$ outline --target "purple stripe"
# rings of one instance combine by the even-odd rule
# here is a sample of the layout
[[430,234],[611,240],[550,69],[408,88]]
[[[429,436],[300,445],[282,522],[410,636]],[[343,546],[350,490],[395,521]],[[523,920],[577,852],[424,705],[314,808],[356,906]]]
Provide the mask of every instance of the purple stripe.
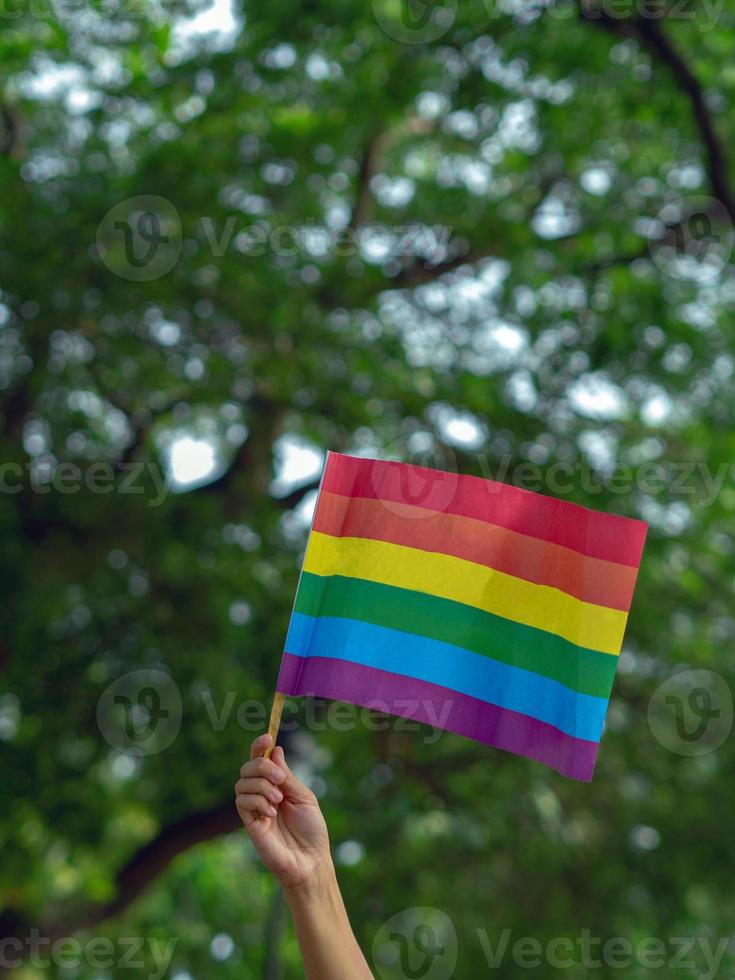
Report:
[[589,782],[593,774],[598,747],[598,743],[572,737],[545,723],[520,713],[505,709],[438,685],[386,671],[332,658],[316,656],[300,657],[284,652],[276,688],[278,692],[293,696],[319,696],[347,702],[425,723],[540,762],[569,777]]

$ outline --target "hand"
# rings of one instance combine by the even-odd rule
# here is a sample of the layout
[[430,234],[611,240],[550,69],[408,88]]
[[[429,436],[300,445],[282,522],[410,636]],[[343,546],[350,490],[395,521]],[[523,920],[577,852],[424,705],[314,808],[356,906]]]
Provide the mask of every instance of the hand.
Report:
[[265,864],[280,881],[293,918],[308,980],[373,980],[373,976],[353,934],[342,899],[331,859],[327,828],[315,795],[295,776],[286,763],[282,748],[275,747],[271,761],[262,757],[272,741],[268,734],[256,738],[251,747],[251,759],[241,768],[241,777],[235,785],[236,805],[246,830]]
[[266,734],[256,738],[251,747],[250,761],[241,767],[241,777],[235,785],[236,806],[248,834],[265,865],[273,872],[285,888],[296,888],[307,883],[331,867],[328,831],[316,797],[294,774],[287,765],[282,747],[275,747],[271,761],[262,757],[271,743],[271,736]]

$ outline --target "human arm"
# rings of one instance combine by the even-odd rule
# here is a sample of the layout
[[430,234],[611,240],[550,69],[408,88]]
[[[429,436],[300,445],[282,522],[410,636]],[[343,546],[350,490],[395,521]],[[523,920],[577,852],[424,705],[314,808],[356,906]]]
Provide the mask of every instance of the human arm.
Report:
[[270,869],[280,882],[294,922],[308,980],[373,980],[373,976],[353,934],[339,888],[330,851],[327,827],[315,795],[298,779],[287,765],[282,747],[276,747],[270,760],[263,757],[271,742],[271,735],[259,736],[252,744],[250,760],[241,768],[241,776],[235,787],[237,808],[246,830],[265,865]]

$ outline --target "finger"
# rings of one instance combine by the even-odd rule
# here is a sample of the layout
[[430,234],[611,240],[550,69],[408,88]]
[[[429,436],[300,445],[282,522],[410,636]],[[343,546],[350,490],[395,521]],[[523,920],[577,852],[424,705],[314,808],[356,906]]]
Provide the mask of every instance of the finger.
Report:
[[264,733],[256,738],[251,745],[250,756],[250,760],[264,756],[265,752],[270,746],[273,738],[268,733]]
[[284,782],[286,775],[283,769],[272,761],[261,757],[253,759],[246,763],[241,767],[240,774],[241,778],[248,778],[261,777],[267,779],[271,782],[276,784],[280,784]]
[[255,794],[239,794],[236,799],[236,806],[241,815],[246,814],[256,814],[262,816],[275,817],[278,811],[262,796]]
[[311,790],[297,777],[286,763],[283,749],[281,746],[277,746],[274,751],[272,759],[273,763],[284,773],[285,777],[280,787],[286,797],[297,802],[308,802],[313,801],[315,797]]
[[261,777],[257,778],[241,778],[235,785],[235,795],[248,794],[257,794],[265,797],[272,803],[276,804],[281,802],[283,798],[283,793],[271,782],[264,778]]
[[248,834],[252,834],[257,826],[259,830],[268,828],[270,818],[263,817],[260,814],[247,811],[241,811],[239,815],[245,829]]

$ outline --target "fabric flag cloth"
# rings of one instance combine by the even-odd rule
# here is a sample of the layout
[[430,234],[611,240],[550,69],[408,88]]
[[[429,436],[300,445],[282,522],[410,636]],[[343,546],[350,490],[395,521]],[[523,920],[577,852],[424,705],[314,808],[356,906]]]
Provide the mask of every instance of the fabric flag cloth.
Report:
[[286,695],[328,697],[423,722],[544,763],[568,777],[591,780],[646,533],[646,522],[600,512],[503,483],[406,464],[328,453],[276,688]]

